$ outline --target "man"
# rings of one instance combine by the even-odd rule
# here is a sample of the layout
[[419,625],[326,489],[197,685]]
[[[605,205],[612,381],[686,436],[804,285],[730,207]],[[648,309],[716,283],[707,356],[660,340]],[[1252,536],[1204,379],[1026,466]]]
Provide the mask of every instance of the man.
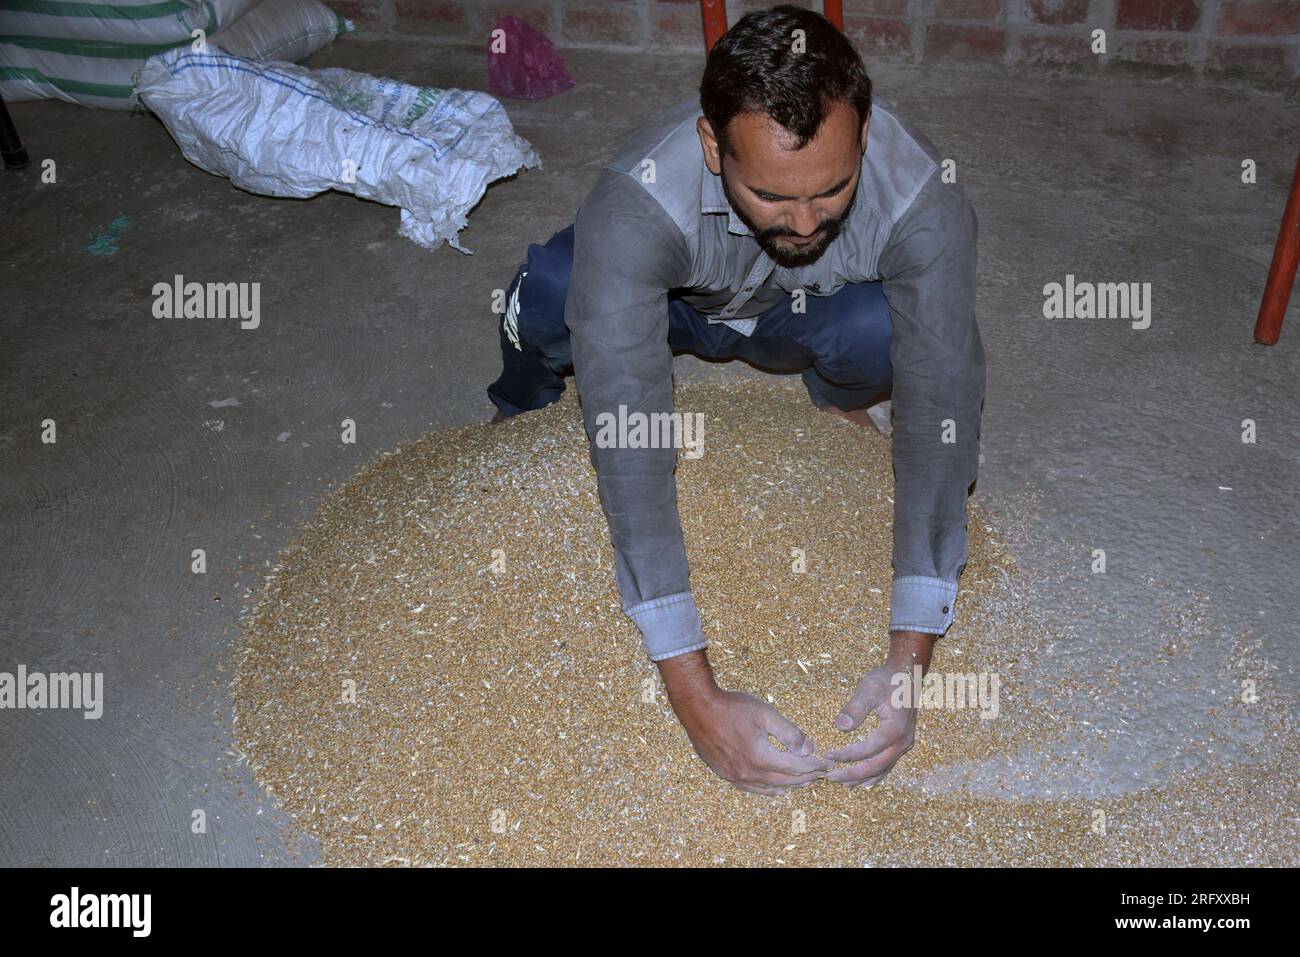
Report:
[[814,404],[866,424],[863,412],[892,389],[893,459],[896,477],[890,647],[885,663],[865,676],[835,722],[847,734],[875,710],[881,723],[868,738],[820,754],[808,736],[764,701],[716,686],[693,596],[676,502],[674,448],[591,448],[600,497],[609,524],[623,609],[640,628],[646,652],[658,665],[671,703],[698,754],[717,774],[747,790],[771,795],[821,779],[873,786],[913,744],[916,711],[891,706],[891,676],[929,667],[933,644],[952,622],[959,576],[967,560],[965,498],[976,477],[985,362],[975,320],[976,217],[960,185],[944,176],[942,153],[873,91],[860,58],[847,39],[819,14],[785,5],[745,15],[715,46],[707,60],[699,99],[667,110],[635,133],[602,171],[571,226],[531,250],[512,285],[500,332],[505,368],[488,392],[503,418],[558,399],[570,367],[575,373],[589,439],[602,412],[672,412],[672,353],[687,350],[709,358],[739,357],[768,370],[800,370]]

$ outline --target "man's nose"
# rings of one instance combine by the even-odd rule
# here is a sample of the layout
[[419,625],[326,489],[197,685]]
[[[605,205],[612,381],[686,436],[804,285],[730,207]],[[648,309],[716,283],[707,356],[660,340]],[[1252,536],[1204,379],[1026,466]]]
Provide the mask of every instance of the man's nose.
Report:
[[822,217],[817,209],[810,204],[795,207],[791,214],[787,227],[798,234],[798,238],[807,238],[816,232],[822,221]]

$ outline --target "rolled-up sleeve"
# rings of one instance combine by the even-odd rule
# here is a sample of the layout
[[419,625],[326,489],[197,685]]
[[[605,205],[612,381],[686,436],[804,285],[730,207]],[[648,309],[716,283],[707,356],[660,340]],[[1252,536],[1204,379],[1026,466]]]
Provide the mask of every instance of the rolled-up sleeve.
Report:
[[981,412],[985,386],[985,359],[975,317],[977,217],[960,184],[943,182],[936,171],[892,230],[879,264],[883,287],[893,317],[892,362],[893,460],[895,475],[893,570],[890,629],[943,634],[953,621],[958,579],[968,560],[966,500],[978,472]]
[[689,586],[689,573],[677,503],[675,478],[676,448],[604,448],[596,441],[604,413],[619,421],[620,405],[626,413],[672,413],[672,355],[669,343],[668,291],[684,283],[691,265],[685,239],[663,208],[627,173],[605,169],[575,218],[573,265],[566,302],[566,321],[570,332],[575,376],[601,501],[615,554],[615,573],[624,612],[639,626],[645,651],[655,661],[708,646]]

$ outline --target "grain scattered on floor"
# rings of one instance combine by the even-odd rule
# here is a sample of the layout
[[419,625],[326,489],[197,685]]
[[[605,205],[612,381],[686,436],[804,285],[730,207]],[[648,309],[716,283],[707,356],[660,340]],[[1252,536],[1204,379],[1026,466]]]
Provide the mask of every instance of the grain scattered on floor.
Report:
[[[806,865],[972,864],[1297,864],[1297,734],[1281,714],[1244,764],[1213,775],[1173,775],[1165,787],[1099,800],[1017,801],[957,794],[928,795],[915,785],[922,773],[1062,740],[1078,728],[1029,687],[1055,625],[1035,612],[1032,589],[975,507],[957,623],[938,647],[935,669],[997,673],[1001,681],[1000,716],[984,721],[973,711],[924,711],[917,744],[882,785],[868,791],[822,782],[775,799],[740,792],[714,776],[693,752],[618,601],[606,528],[573,390],[557,404],[507,421],[435,433],[377,458],[328,501],[275,565],[244,622],[235,686],[237,744],[269,794],[317,839],[329,865],[653,864]],[[705,414],[704,456],[678,466],[679,499],[696,595],[720,684],[769,698],[824,748],[845,738],[831,723],[863,673],[879,663],[886,647],[893,488],[887,439],[813,409],[796,380],[678,386],[677,409]],[[793,549],[803,549],[808,570],[797,574]],[[1073,693],[1104,696],[1106,687],[1079,686]],[[355,704],[343,702],[346,681],[356,682]],[[1235,691],[1225,662],[1225,701]]]

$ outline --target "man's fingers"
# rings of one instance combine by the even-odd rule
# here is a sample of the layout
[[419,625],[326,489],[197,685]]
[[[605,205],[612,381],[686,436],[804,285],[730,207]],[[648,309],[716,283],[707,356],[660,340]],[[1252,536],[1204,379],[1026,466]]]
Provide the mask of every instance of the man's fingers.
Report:
[[894,762],[884,769],[881,773],[859,778],[847,778],[842,781],[838,781],[835,783],[841,783],[850,789],[870,789],[885,779],[897,761],[896,759]]
[[787,790],[805,787],[825,778],[826,772],[821,770],[799,775],[790,775],[779,772],[765,772],[761,769],[755,769],[746,780],[732,782],[746,790],[753,790],[757,793],[765,793],[784,794]]
[[883,752],[897,742],[897,737],[890,728],[883,726],[878,727],[863,740],[827,750],[824,757],[836,762],[860,762],[871,758]]
[[[762,771],[775,772],[781,778],[773,783],[804,783],[810,774],[819,777],[834,766],[833,762],[815,753],[815,744],[798,726],[783,716],[773,707],[763,708],[763,735],[758,748],[752,753],[757,766]],[[784,744],[788,750],[782,751],[767,741],[767,733]],[[769,773],[764,780],[773,781],[773,777]]]
[[833,761],[815,754],[802,755],[787,751],[781,751],[764,740],[754,758],[757,769],[793,777],[828,771],[835,766]]
[[[803,753],[792,750],[782,751],[770,743],[764,734],[752,755],[757,767],[762,770],[773,772],[788,776],[799,776],[814,772],[825,772],[834,767],[834,763],[826,758],[813,752]],[[769,732],[776,736],[770,729],[773,722],[769,722]],[[811,747],[811,739],[804,738]],[[792,725],[799,734],[797,727]]]
[[736,783],[735,786],[746,792],[769,796],[780,796],[784,793],[783,788],[743,783]]
[[776,771],[766,772],[760,769],[756,772],[758,776],[757,783],[769,786],[775,786],[784,788],[791,787],[800,787],[808,785],[815,781],[824,779],[828,772],[820,769],[812,772],[794,775]]
[[882,689],[869,675],[860,682],[857,689],[836,719],[835,724],[838,729],[845,732],[851,731],[859,726],[871,711],[875,709],[882,701]]
[[776,738],[792,753],[802,755],[811,755],[815,750],[815,743],[795,723],[786,718],[772,706],[764,710],[764,726],[766,731]]
[[889,772],[907,748],[892,748],[865,762],[847,765],[835,769],[826,775],[826,779],[833,782],[854,785],[881,778]]
[[[857,788],[868,789],[872,788],[886,777],[888,772],[884,774],[878,775],[874,777],[868,778],[856,784],[851,784],[845,785],[851,789]],[[892,767],[888,770],[893,770]]]
[[[802,785],[821,778],[835,766],[833,762],[815,753],[800,753],[793,750],[782,751],[768,741],[766,734],[757,737],[751,756],[754,768],[761,776],[762,783],[784,786]],[[788,727],[782,728],[785,738],[777,737],[784,742],[802,738],[810,747],[813,743],[792,723],[782,717],[773,709],[765,730],[776,738],[775,726],[782,723]]]

